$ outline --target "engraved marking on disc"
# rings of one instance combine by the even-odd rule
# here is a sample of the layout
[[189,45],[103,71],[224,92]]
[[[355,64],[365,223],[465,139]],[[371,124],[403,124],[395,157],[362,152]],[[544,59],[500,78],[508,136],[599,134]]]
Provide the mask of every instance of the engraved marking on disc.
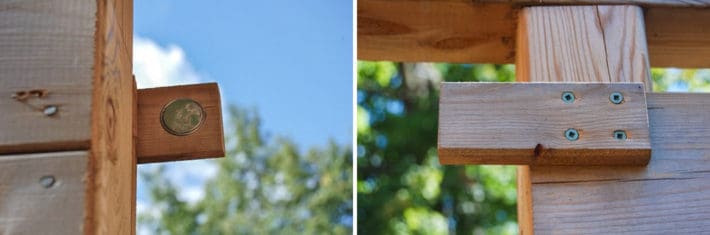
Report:
[[181,98],[172,101],[163,107],[161,114],[161,122],[163,129],[174,135],[181,136],[192,134],[201,127],[204,122],[206,116],[204,110],[200,104],[192,99],[185,98]]

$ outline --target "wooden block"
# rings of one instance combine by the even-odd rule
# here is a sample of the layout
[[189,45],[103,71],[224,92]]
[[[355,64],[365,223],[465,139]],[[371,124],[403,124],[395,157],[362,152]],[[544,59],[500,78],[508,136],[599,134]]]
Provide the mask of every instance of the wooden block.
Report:
[[[88,149],[90,140],[90,113],[92,90],[93,45],[94,41],[96,6],[76,0],[42,1],[29,0],[27,1],[0,1],[0,75],[0,111],[0,154],[68,150]],[[54,105],[57,111],[54,115],[48,116],[43,113],[44,107]],[[29,95],[22,99],[22,93],[28,94],[32,91],[45,93],[43,97]]]
[[[565,5],[634,4],[642,6],[646,9],[645,21],[648,43],[647,58],[653,67],[710,67],[710,22],[710,1],[665,1],[645,0],[631,1],[609,0],[582,0],[574,1],[554,0],[550,1],[528,0],[515,1],[503,0],[452,0],[444,1],[422,0],[402,1],[380,0],[360,0],[358,4],[358,59],[367,60],[448,62],[461,63],[513,63],[517,54],[516,39],[516,25],[519,20],[518,11],[525,6],[545,6],[553,8]],[[642,20],[640,26],[645,27]],[[580,44],[580,48],[588,45]]]
[[[552,83],[442,83],[439,116],[439,158],[442,164],[515,164],[538,165],[647,165],[650,155],[650,145],[644,89],[642,83],[606,84]],[[623,103],[613,104],[609,97],[616,91],[623,96]],[[616,130],[625,130],[626,140],[620,140],[613,136]],[[571,129],[577,130],[571,141],[565,132]],[[563,101],[563,96],[567,96],[566,91],[575,100]]]
[[[138,90],[138,128],[137,149],[138,163],[144,163],[197,159],[204,158],[223,157],[225,153],[221,108],[219,89],[216,83],[143,89]],[[197,102],[204,110],[204,121],[199,128],[190,134],[184,135],[171,134],[163,128],[161,121],[161,113],[166,105],[172,101],[180,98],[188,98]]]
[[84,216],[84,201],[85,187],[84,181],[88,156],[88,151],[75,151],[73,152],[61,152],[19,155],[5,155],[0,158],[0,234],[81,234]]
[[540,234],[703,234],[710,230],[710,157],[710,94],[658,93],[647,93],[647,100],[650,125],[651,143],[653,151],[650,163],[644,167],[583,167],[531,166],[532,195],[535,231]]

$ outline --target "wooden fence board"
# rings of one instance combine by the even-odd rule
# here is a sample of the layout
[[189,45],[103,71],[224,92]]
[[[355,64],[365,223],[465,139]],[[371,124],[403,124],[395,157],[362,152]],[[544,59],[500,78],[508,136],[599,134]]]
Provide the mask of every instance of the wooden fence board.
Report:
[[[0,158],[0,234],[81,234],[84,216],[84,193],[88,151],[74,151],[72,152],[62,152],[16,155],[5,155]],[[44,178],[46,185],[41,183],[42,177],[52,177],[55,181],[49,185],[49,178]]]
[[[26,1],[0,1],[0,79],[0,131],[0,154],[9,153],[88,149],[90,134],[90,115],[92,80],[93,50],[96,6],[79,0],[40,1],[35,0]],[[43,91],[46,95],[40,98],[29,94],[25,99],[21,99],[22,94],[13,99],[14,95],[32,90]],[[43,115],[43,108],[48,105],[57,106],[57,113],[51,116]]]

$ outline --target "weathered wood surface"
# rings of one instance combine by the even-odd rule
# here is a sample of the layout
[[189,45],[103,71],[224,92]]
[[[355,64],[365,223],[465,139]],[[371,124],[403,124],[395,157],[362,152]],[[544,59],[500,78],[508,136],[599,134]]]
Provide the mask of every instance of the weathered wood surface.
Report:
[[[139,163],[146,163],[220,157],[225,155],[220,96],[218,85],[214,83],[206,83],[206,84],[153,88],[138,90],[138,123],[137,154]],[[192,134],[181,136],[171,134],[163,129],[160,119],[162,108],[171,101],[180,98],[189,98],[198,102],[204,110],[206,115],[204,123]]]
[[[9,153],[88,149],[90,136],[90,115],[92,80],[93,50],[96,6],[76,0],[46,1],[28,0],[30,1],[0,1],[0,111],[0,154]],[[57,106],[57,113],[48,117],[42,112],[47,105]],[[41,93],[45,94],[41,97],[37,97]]]
[[91,144],[86,183],[86,196],[84,230],[84,234],[135,234],[135,205],[136,163],[134,137],[134,113],[136,109],[135,86],[132,74],[131,41],[132,32],[126,30],[131,28],[132,18],[132,8],[123,1],[97,1],[95,44],[85,44],[85,49],[94,48],[93,92],[91,118]]
[[644,167],[531,167],[532,195],[535,226],[535,231],[541,234],[557,233],[562,234],[612,234],[635,233],[674,234],[702,234],[710,230],[710,161],[710,94],[654,94],[648,94],[648,105],[653,153],[649,165]]
[[[445,164],[508,164],[531,165],[647,165],[651,151],[648,130],[648,120],[644,87],[642,83],[605,84],[597,83],[460,83],[450,82],[441,84],[441,95],[439,108],[438,148],[440,163]],[[609,96],[616,92],[623,94],[623,103],[613,104]],[[568,140],[564,133],[571,128],[578,130],[574,141]],[[613,134],[616,130],[624,130],[627,136],[625,140],[616,139]],[[565,102],[562,98],[564,92],[571,92],[570,96],[575,96],[573,101]]]
[[514,4],[520,6],[530,6],[553,5],[607,5],[611,4],[616,5],[639,5],[649,7],[659,7],[698,8],[706,8],[710,7],[710,1],[706,0],[473,0],[473,2],[490,3],[501,3]]
[[[3,155],[0,159],[0,234],[81,234],[84,216],[84,193],[85,187],[84,180],[88,155],[87,151],[73,151],[71,152],[61,152],[19,155]],[[54,177],[54,182],[46,178],[41,182],[42,177]]]
[[[633,6],[568,6],[566,7],[531,7],[522,9],[519,19],[517,47],[520,52],[516,58],[516,77],[517,81],[544,82],[554,81],[575,82],[643,82],[647,91],[651,90],[648,70],[637,68],[647,63],[645,58],[646,52],[642,13],[642,8]],[[555,226],[555,222],[543,219],[550,210],[541,209],[537,205],[549,190],[565,184],[549,184],[540,188],[538,183],[532,188],[533,177],[544,174],[564,181],[569,175],[556,173],[551,167],[541,167],[519,166],[518,171],[518,220],[521,234],[533,234],[540,228],[543,234],[554,232],[544,229],[550,226]],[[631,188],[624,189],[608,184],[606,188],[601,187],[594,189],[600,192],[604,191],[631,200],[637,196]],[[654,144],[654,117],[650,117],[651,121],[652,158],[648,168],[655,165],[654,159],[657,154]],[[617,206],[600,202],[598,208],[584,208],[600,213]],[[585,167],[565,166],[571,172],[576,172]],[[619,48],[622,43],[629,47],[622,50],[609,50],[613,48]],[[547,58],[544,63],[533,61],[540,58]],[[572,213],[567,215],[570,219],[579,217]],[[647,97],[650,108],[651,97]],[[616,168],[622,172],[626,169]],[[625,69],[618,73],[617,69]],[[578,233],[586,232],[578,229]],[[594,172],[601,174],[605,172]]]
[[[358,1],[358,59],[366,60],[415,61],[470,63],[513,63],[516,56],[516,24],[519,19],[517,12],[525,5],[558,5],[563,1],[520,1],[527,4],[513,3],[476,3],[464,0],[438,1],[425,0],[407,1],[373,0]],[[627,4],[639,4],[646,7],[645,19],[649,54],[644,55],[653,67],[710,67],[710,22],[710,10],[705,9],[710,5],[707,1],[634,1]],[[623,1],[593,1],[573,1],[573,4],[618,4]],[[548,6],[553,9],[558,6]]]

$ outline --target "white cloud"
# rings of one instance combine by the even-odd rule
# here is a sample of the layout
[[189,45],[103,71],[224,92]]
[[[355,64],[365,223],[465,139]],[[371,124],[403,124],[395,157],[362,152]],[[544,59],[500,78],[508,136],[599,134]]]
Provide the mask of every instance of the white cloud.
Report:
[[171,44],[166,47],[161,46],[152,40],[137,36],[134,37],[133,54],[133,68],[137,83],[137,88],[144,88],[186,84],[199,82],[205,80],[193,68],[187,59],[183,49],[177,45]]

